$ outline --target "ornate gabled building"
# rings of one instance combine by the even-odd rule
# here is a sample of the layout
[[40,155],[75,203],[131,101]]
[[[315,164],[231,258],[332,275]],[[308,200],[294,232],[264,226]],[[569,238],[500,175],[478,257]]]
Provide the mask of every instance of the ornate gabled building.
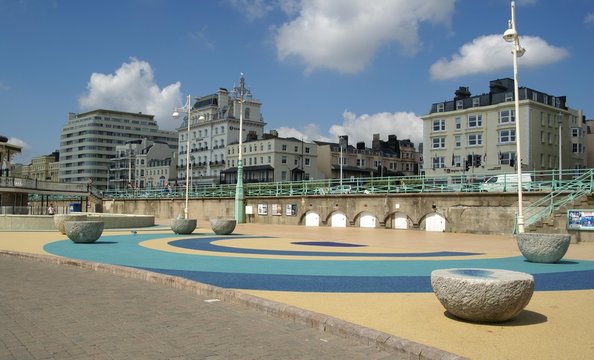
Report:
[[[191,177],[196,185],[219,183],[222,172],[228,167],[226,161],[226,145],[239,143],[240,123],[240,98],[234,91],[230,92],[224,88],[220,88],[216,93],[196,98],[190,112],[190,130],[188,134],[187,113],[177,130],[179,135],[178,160],[178,183],[185,184],[186,172],[186,155],[189,150],[192,173]],[[248,96],[243,99],[243,142],[249,136],[262,137],[265,124],[261,111],[262,102],[253,98],[249,92]],[[188,149],[188,145],[188,135],[191,143]]]

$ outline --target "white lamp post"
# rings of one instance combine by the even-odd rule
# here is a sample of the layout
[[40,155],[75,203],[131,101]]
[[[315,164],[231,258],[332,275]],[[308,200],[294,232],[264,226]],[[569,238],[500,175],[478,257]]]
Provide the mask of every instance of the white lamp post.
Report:
[[558,144],[559,160],[558,158],[559,164],[559,185],[561,185],[562,175],[562,130],[563,116],[562,112],[559,112],[558,125],[558,133],[559,131],[558,138]]
[[343,136],[339,136],[340,155],[339,162],[340,173],[339,176],[339,182],[340,188],[342,191],[343,179],[343,140],[344,142]]
[[516,157],[517,175],[518,197],[518,215],[517,217],[518,233],[524,233],[524,223],[522,197],[522,167],[520,125],[519,100],[518,69],[518,58],[522,56],[525,52],[525,49],[520,46],[519,40],[519,36],[516,29],[515,8],[515,1],[511,0],[511,19],[508,24],[508,28],[502,37],[508,42],[513,43],[512,53],[513,57],[514,85],[515,114],[516,140]]
[[[190,161],[190,134],[191,114],[191,110],[192,106],[191,101],[191,95],[188,95],[186,105],[179,109],[175,109],[172,115],[173,119],[178,119],[180,115],[179,110],[187,110],[187,118],[186,151],[186,170],[185,193],[185,200],[184,215],[184,219],[188,219],[189,190]],[[199,120],[204,118],[200,116]]]
[[236,223],[245,223],[244,193],[243,182],[243,161],[242,157],[243,153],[243,105],[246,96],[251,96],[250,90],[245,88],[245,81],[244,74],[241,73],[239,86],[233,88],[233,95],[237,101],[239,99],[240,109],[239,134],[239,148],[237,170],[237,180],[235,198],[235,217]]

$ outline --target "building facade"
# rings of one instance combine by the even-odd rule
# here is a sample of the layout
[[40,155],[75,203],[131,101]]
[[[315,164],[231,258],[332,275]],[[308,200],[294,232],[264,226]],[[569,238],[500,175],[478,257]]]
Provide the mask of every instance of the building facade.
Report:
[[190,131],[188,135],[187,112],[182,123],[177,130],[179,135],[178,160],[178,183],[185,183],[187,163],[186,165],[187,150],[190,152],[190,159],[191,177],[196,185],[217,184],[226,168],[226,145],[239,143],[240,108],[243,108],[243,142],[248,138],[261,138],[265,124],[261,112],[262,103],[252,97],[250,92],[243,100],[243,104],[240,104],[241,99],[235,91],[230,93],[226,88],[220,88],[217,93],[197,98],[190,111]]
[[[292,137],[288,138],[278,137],[277,131],[272,131],[258,140],[252,134],[243,144],[243,167],[245,183],[262,182],[295,181],[311,180],[320,178],[317,163],[317,144],[309,143]],[[226,152],[227,163],[228,168],[222,173],[221,182],[229,184],[237,183],[237,164],[239,153],[239,144],[227,145]]]
[[349,179],[367,177],[398,176],[415,175],[418,171],[418,164],[414,144],[408,139],[398,140],[396,135],[389,135],[387,141],[382,141],[379,134],[373,134],[372,148],[367,148],[364,142],[358,142],[355,146],[349,145],[348,136],[344,135],[339,137],[339,143],[331,143],[318,141],[314,142],[318,145],[318,170],[324,179]]
[[[516,156],[516,120],[514,96],[514,82],[511,78],[490,81],[490,92],[479,95],[472,96],[468,88],[460,87],[456,92],[453,100],[432,104],[430,113],[422,117],[423,121],[424,164],[422,169],[426,175],[432,176],[447,174],[471,175],[479,177],[498,173],[513,172],[519,162]],[[522,86],[519,90],[521,147],[521,165],[523,170],[532,171],[558,169],[560,165],[564,168],[585,168],[585,128],[582,111],[566,107],[566,96],[554,96]]]
[[51,154],[32,158],[30,165],[23,165],[19,167],[19,172],[13,175],[24,178],[33,179],[40,181],[44,181],[59,182],[59,152],[57,150]]
[[153,115],[147,115],[140,113],[131,113],[111,110],[100,109],[82,113],[70,113],[67,124],[62,128],[60,143],[60,169],[59,176],[60,182],[73,183],[85,183],[92,181],[93,185],[101,189],[107,189],[111,161],[116,155],[116,146],[123,144],[130,140],[146,138],[151,141],[167,143],[171,148],[177,148],[178,136],[176,132],[159,130]]
[[172,187],[177,179],[176,164],[176,158],[177,154],[176,149],[172,149],[168,144],[161,142],[154,142],[145,138],[143,139],[131,140],[121,145],[116,146],[116,156],[111,159],[111,164],[109,174],[109,184],[108,189],[112,190],[149,189],[163,189],[170,183]]

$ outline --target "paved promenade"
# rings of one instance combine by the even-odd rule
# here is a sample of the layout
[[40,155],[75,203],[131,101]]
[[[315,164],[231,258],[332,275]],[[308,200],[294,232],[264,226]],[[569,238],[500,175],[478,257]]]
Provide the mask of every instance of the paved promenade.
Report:
[[4,256],[0,257],[0,359],[24,360],[29,359],[282,359],[384,359],[393,358],[389,354],[344,338],[321,332],[301,324],[273,317],[236,305],[218,301],[170,287],[69,266],[37,262]]
[[[205,295],[181,313],[190,316],[192,307],[209,309],[242,303],[282,318],[269,318],[239,306],[236,311],[247,316],[263,317],[264,325],[252,327],[267,330],[270,323],[280,324],[281,329],[268,332],[291,338],[306,329],[290,334],[302,321],[327,332],[313,332],[305,343],[333,344],[327,331],[350,335],[349,355],[380,359],[388,354],[355,343],[356,338],[390,344],[392,350],[404,344],[407,351],[432,358],[448,357],[454,354],[471,358],[516,359],[594,358],[594,306],[594,243],[572,244],[564,260],[558,264],[537,264],[525,262],[512,237],[352,228],[343,229],[243,224],[230,236],[216,236],[208,229],[199,228],[192,236],[178,236],[163,228],[106,231],[96,245],[76,245],[57,232],[0,232],[0,250],[51,256],[55,259],[76,259],[83,264],[110,264],[133,273],[149,271],[159,273],[168,282],[181,288],[196,286],[193,291]],[[532,273],[535,278],[536,290],[527,308],[512,321],[492,325],[475,324],[457,320],[445,313],[430,289],[429,275],[432,270],[453,267],[498,268]],[[126,315],[127,320],[138,318],[143,323],[155,317],[167,325],[177,324],[177,319],[170,320],[167,315],[175,316],[175,303],[172,299],[169,308],[159,304],[143,304],[141,315]],[[124,291],[107,291],[112,295],[121,294],[124,308],[158,298],[131,294]],[[180,328],[202,325],[213,331],[211,318],[200,320],[180,319],[191,323]],[[315,355],[297,352],[294,358],[350,358],[342,355]],[[133,281],[151,289],[157,285],[108,275],[116,281]],[[39,277],[39,272],[23,270],[26,281]],[[98,289],[112,289],[110,284],[100,284],[91,291],[96,299]],[[256,352],[239,358],[265,358],[270,355]],[[213,358],[238,358],[231,354],[217,352]],[[99,273],[88,273],[91,286],[94,276],[106,276]],[[213,298],[221,298],[223,302],[203,302]],[[66,267],[66,273],[83,271]],[[0,285],[5,288],[7,279],[3,276]],[[139,326],[140,331],[153,331],[145,326]],[[72,301],[86,292],[76,292]],[[297,320],[286,323],[283,317]],[[47,278],[41,284],[53,284]],[[256,322],[248,317],[248,325]],[[108,265],[100,268],[110,272]],[[298,341],[294,346],[304,349]],[[32,307],[41,309],[40,302]],[[57,312],[59,301],[53,309]]]

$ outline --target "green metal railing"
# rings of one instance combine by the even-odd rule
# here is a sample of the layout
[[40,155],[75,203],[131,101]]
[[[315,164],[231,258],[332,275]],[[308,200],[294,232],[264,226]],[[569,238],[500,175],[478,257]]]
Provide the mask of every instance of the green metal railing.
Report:
[[[492,176],[447,175],[431,177],[415,176],[362,178],[338,180],[334,179],[288,182],[252,183],[244,183],[244,196],[257,197],[302,196],[321,196],[390,194],[399,193],[407,194],[438,193],[499,192],[517,192],[516,183],[510,180],[513,174],[506,173],[496,188],[485,182]],[[592,188],[592,175],[590,170],[573,171],[563,170],[563,180],[559,179],[559,171],[524,172],[531,175],[531,182],[523,182],[523,192],[582,191],[584,186]],[[174,188],[138,189],[104,191],[103,196],[107,198],[183,198],[185,194],[185,187],[181,186]],[[189,196],[193,198],[208,198],[235,197],[235,184],[222,184],[218,185],[194,186],[190,189]]]
[[[534,224],[552,214],[560,208],[572,203],[581,197],[592,193],[593,188],[594,173],[592,169],[585,170],[566,173],[563,175],[570,180],[557,180],[552,183],[553,187],[548,195],[533,203],[524,209],[525,227]],[[517,233],[517,215],[514,229],[514,233]]]

